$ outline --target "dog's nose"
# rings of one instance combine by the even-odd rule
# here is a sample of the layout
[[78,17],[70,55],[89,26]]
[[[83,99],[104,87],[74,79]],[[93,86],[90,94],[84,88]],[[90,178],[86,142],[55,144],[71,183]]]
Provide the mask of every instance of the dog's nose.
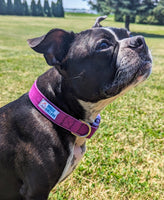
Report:
[[130,38],[131,39],[130,42],[129,46],[132,48],[140,49],[145,51],[147,53],[148,52],[148,48],[146,44],[145,40],[143,36],[137,36]]

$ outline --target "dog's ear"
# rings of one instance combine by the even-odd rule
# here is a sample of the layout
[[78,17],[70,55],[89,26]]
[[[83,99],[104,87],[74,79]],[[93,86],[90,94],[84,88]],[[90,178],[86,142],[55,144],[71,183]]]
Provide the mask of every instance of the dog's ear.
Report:
[[101,16],[97,18],[93,27],[91,28],[102,27],[100,23],[102,21],[108,17],[106,16]]
[[37,52],[40,53],[44,54],[44,56],[46,60],[49,65],[53,66],[56,64],[60,64],[66,55],[73,40],[74,40],[75,34],[72,32],[67,32],[61,29],[54,29],[50,31],[47,34],[40,37],[27,40],[30,47]]

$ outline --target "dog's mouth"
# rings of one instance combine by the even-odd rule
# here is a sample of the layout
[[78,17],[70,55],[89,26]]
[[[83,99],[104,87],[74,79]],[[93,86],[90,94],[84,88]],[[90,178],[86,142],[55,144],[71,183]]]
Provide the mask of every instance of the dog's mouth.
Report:
[[118,67],[118,70],[115,75],[115,78],[112,84],[108,85],[105,86],[103,90],[103,94],[105,97],[106,98],[110,98],[115,96],[121,93],[125,93],[123,92],[127,90],[127,88],[131,89],[130,88],[134,87],[140,83],[144,81],[148,78],[151,73],[152,65],[152,60],[150,55],[145,58],[142,60],[140,62],[139,66],[135,68],[136,67],[131,68],[128,65],[126,68],[120,69]]
[[143,65],[139,68],[137,73],[134,79],[134,83],[137,82],[135,83],[141,82],[147,79],[151,73],[152,67],[152,61],[150,60],[146,60],[148,61],[145,61]]

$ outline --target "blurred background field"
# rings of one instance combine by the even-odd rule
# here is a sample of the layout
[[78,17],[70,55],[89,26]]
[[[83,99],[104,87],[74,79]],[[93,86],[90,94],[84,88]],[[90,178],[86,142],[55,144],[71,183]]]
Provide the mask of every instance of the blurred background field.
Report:
[[[131,24],[130,26],[133,35],[138,34],[144,35],[147,43],[153,55],[153,70],[151,75],[146,82],[131,91],[108,106],[101,112],[102,118],[102,122],[99,129],[93,138],[87,141],[87,151],[82,161],[72,175],[64,182],[55,187],[49,196],[49,200],[105,200],[109,199],[116,200],[128,200],[160,200],[164,199],[164,47],[164,26]],[[49,68],[46,63],[42,55],[37,54],[29,48],[26,41],[27,39],[43,35],[53,28],[62,28],[69,31],[78,32],[92,27],[97,16],[96,15],[70,14],[66,14],[64,18],[51,18],[4,16],[0,16],[0,107],[14,100],[29,90],[35,79]],[[124,23],[114,22],[113,16],[109,16],[102,24],[105,26],[124,27]]]

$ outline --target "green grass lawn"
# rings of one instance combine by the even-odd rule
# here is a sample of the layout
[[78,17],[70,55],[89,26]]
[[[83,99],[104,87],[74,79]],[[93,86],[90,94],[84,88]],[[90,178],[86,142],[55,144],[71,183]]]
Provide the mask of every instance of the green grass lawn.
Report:
[[[154,62],[152,74],[146,82],[134,89],[108,106],[101,112],[102,118],[101,126],[93,138],[87,142],[87,151],[82,161],[72,175],[64,182],[56,186],[49,196],[49,200],[120,200],[160,200],[164,199],[164,26],[156,26],[131,24],[130,27],[133,34],[143,34],[152,53]],[[66,15],[65,19],[49,18],[19,17],[0,16],[0,107],[22,95],[23,93],[28,92],[35,79],[49,68],[41,55],[37,54],[28,47],[26,40],[44,34],[53,28],[57,27],[78,32],[91,27],[94,23],[96,17],[93,15],[84,16]],[[124,23],[115,23],[111,16],[105,21],[101,23],[106,26],[124,27]]]

